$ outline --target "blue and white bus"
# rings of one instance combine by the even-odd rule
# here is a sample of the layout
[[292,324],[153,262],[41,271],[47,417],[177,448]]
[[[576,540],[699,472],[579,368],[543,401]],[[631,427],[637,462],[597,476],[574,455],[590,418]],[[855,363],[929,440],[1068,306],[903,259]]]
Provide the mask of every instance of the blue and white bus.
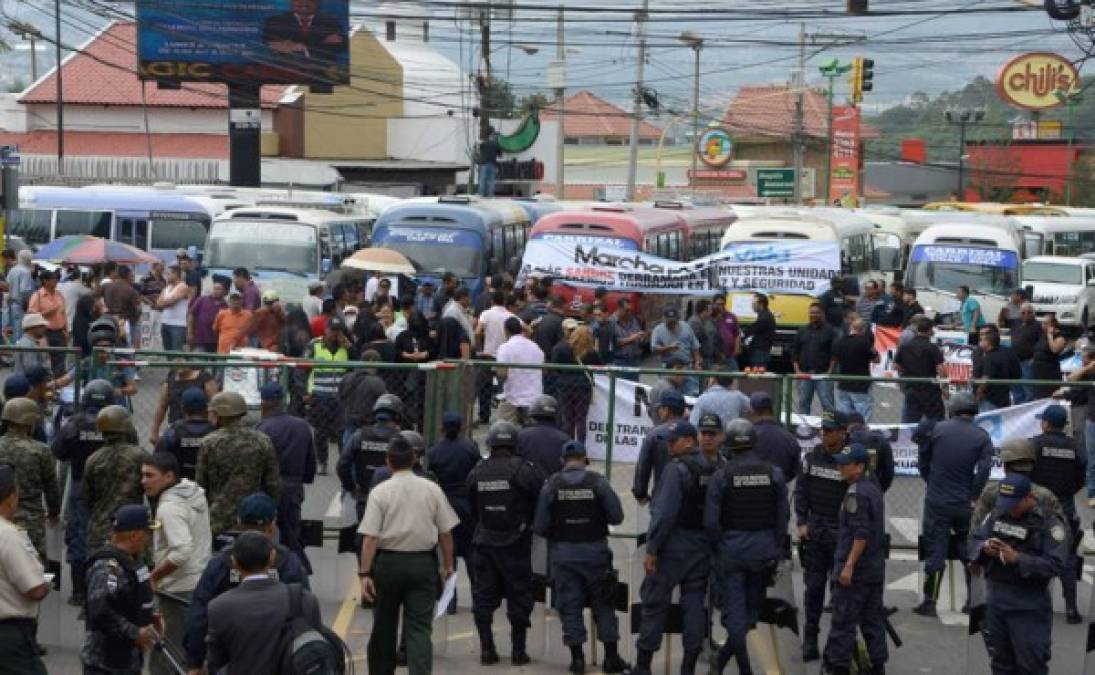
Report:
[[84,188],[25,186],[20,189],[20,208],[13,213],[7,228],[9,234],[23,237],[31,245],[40,245],[66,235],[86,234],[120,241],[157,255],[165,260],[173,259],[176,249],[192,247],[202,249],[213,218],[224,211],[242,204],[199,196],[165,193],[147,188]]

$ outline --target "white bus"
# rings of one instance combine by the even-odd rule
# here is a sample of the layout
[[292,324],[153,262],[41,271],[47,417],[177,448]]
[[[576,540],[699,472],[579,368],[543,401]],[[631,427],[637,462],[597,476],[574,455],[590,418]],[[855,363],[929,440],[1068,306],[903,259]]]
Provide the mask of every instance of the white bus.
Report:
[[1039,235],[1043,240],[1039,249],[1034,249],[1032,244],[1025,252],[1027,257],[1037,255],[1076,256],[1095,251],[1095,215],[1087,216],[1042,216],[1016,216],[1015,219],[1025,232]]

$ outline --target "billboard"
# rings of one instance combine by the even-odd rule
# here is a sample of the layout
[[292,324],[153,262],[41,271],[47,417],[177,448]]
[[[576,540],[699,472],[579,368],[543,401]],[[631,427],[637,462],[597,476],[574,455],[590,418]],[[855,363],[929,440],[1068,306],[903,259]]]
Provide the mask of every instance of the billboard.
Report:
[[860,112],[857,106],[834,106],[832,114],[832,136],[830,166],[830,188],[828,199],[830,204],[839,206],[852,207],[858,205],[860,161]]
[[237,82],[275,84],[347,84],[349,80],[349,0],[199,0],[195,3],[176,0],[138,0],[136,4],[138,29],[137,44],[140,78],[147,80],[174,82]]

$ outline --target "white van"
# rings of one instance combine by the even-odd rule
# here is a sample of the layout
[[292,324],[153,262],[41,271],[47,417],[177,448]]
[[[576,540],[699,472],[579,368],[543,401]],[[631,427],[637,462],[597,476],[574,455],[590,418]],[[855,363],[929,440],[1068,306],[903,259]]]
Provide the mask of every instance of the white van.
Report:
[[1095,317],[1095,260],[1082,257],[1037,256],[1022,262],[1022,284],[1031,292],[1031,300],[1039,317],[1052,313],[1063,326],[1074,327],[1084,330],[1091,324],[1091,319]]

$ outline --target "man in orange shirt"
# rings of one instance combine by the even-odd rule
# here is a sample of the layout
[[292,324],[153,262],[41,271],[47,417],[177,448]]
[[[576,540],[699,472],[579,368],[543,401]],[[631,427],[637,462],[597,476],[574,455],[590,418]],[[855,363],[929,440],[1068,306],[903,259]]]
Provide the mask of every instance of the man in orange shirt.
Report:
[[217,353],[222,354],[227,354],[233,349],[247,347],[252,320],[252,312],[242,308],[242,294],[234,288],[228,296],[228,308],[220,311],[214,319],[213,327],[218,335],[218,344]]
[[[68,344],[67,323],[64,298],[57,290],[59,271],[40,270],[38,277],[42,285],[31,297],[28,303],[28,312],[40,314],[46,321],[46,329],[45,334],[47,345],[51,347],[64,347]],[[65,372],[65,354],[61,352],[52,352],[50,356],[52,374],[56,378]]]

